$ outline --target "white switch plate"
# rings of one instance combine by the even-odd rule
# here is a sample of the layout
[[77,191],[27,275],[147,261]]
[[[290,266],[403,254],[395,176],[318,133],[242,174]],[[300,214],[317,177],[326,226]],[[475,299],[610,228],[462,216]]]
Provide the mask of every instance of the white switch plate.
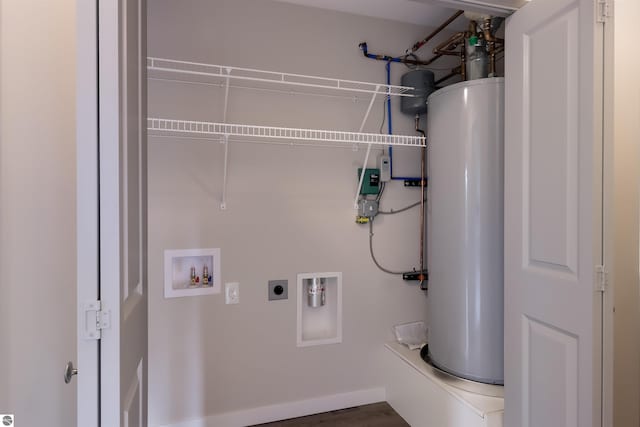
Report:
[[238,304],[240,296],[239,295],[239,282],[231,282],[229,283],[225,283],[225,304]]

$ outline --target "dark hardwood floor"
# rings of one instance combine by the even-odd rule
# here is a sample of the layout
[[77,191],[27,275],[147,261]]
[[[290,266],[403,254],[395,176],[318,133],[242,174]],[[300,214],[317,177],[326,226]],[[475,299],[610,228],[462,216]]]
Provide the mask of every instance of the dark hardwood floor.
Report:
[[297,418],[264,424],[259,425],[263,427],[313,427],[317,426],[332,427],[405,427],[410,426],[386,402],[367,405]]

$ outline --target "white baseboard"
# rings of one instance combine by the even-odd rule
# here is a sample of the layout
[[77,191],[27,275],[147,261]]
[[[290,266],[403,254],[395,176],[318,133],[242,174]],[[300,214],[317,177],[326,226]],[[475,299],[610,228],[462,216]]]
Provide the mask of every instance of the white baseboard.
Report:
[[344,393],[297,401],[265,406],[244,410],[224,413],[164,426],[161,427],[243,427],[251,425],[270,422],[309,415],[367,404],[381,402],[386,400],[385,387],[375,388]]

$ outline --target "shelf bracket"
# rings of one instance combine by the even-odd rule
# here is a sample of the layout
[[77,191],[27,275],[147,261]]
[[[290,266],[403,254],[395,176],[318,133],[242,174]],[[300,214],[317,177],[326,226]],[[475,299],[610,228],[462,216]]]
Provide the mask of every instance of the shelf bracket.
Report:
[[229,146],[228,142],[229,134],[224,134],[221,143],[225,144],[224,145],[224,155],[223,178],[223,182],[222,195],[220,207],[221,210],[226,210],[227,206],[226,205],[227,181],[228,173],[228,156]]
[[[368,144],[362,169],[359,179],[358,187],[356,193],[354,203],[354,208],[358,210],[358,201],[362,187],[367,165],[371,150],[372,144]],[[362,132],[369,116],[375,100],[380,88],[380,85],[376,85],[376,91],[372,96],[364,117],[362,121],[358,132]],[[389,91],[388,87],[386,91]]]
[[231,68],[227,67],[224,68],[224,69],[226,73],[225,84],[224,110],[223,111],[223,123],[226,123],[228,106],[228,99],[230,84],[230,78]]
[[[224,155],[223,178],[222,198],[220,206],[220,210],[226,210],[227,207],[226,204],[227,180],[228,176],[228,161],[229,143],[228,145],[229,134],[224,134],[221,143],[225,144],[224,145]],[[226,75],[224,104],[223,117],[223,123],[227,124],[226,123],[228,107],[228,99],[230,83],[230,78],[231,68],[227,67],[225,69]]]

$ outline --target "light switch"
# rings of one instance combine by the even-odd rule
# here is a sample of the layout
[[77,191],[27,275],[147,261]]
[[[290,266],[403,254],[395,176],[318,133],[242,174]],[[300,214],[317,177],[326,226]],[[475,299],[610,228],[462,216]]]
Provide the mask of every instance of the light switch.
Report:
[[239,282],[231,282],[229,283],[225,283],[225,304],[239,304]]

